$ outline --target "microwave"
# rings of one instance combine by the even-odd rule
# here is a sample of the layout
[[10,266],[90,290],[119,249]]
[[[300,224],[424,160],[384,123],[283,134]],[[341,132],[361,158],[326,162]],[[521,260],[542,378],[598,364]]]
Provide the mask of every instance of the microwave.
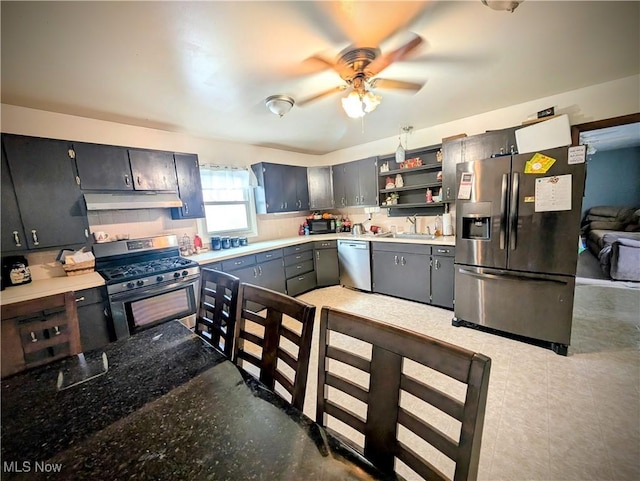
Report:
[[319,234],[336,233],[336,219],[312,219],[307,221],[307,225],[309,226],[309,234]]

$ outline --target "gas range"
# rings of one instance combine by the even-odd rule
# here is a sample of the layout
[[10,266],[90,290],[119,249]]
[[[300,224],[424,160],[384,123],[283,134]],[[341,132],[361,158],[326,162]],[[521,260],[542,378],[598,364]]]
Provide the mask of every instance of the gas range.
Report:
[[177,235],[167,235],[137,239],[95,244],[93,250],[96,261],[96,270],[106,280],[108,294],[114,294],[139,289],[153,285],[157,286],[184,278],[189,278],[199,275],[200,269],[198,263],[180,256]]

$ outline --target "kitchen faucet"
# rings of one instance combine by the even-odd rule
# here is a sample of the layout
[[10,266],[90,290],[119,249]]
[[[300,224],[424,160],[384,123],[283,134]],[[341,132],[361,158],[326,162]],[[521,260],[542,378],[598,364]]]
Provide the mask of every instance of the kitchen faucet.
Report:
[[407,219],[410,223],[410,233],[415,234],[416,232],[416,221],[417,223],[416,215],[411,216],[413,217],[407,217]]

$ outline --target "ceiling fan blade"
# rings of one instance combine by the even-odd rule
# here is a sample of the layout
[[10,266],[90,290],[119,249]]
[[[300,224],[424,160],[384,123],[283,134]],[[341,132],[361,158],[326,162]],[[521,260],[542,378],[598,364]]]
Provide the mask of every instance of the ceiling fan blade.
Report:
[[349,65],[332,61],[318,55],[313,55],[310,59],[318,62],[323,64],[337,72],[341,78],[351,78],[357,74]]
[[393,51],[386,54],[382,55],[371,62],[365,69],[365,75],[370,76],[375,76],[392,63],[402,59],[421,44],[423,43],[423,39],[419,35],[415,35],[414,38],[402,46]]
[[379,78],[377,78],[370,81],[371,88],[394,89],[398,89],[407,90],[418,91],[422,88],[424,84],[411,82]]
[[303,106],[314,101],[319,100],[319,99],[339,92],[343,91],[348,87],[345,85],[340,85],[307,98],[300,101],[296,101],[297,106]]

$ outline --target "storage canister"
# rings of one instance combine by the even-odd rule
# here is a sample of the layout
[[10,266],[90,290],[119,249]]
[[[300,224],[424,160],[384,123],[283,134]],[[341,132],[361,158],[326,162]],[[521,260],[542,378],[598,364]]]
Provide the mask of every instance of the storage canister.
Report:
[[221,241],[222,249],[228,249],[231,247],[230,238],[226,236],[222,237],[221,236]]
[[231,237],[230,239],[230,243],[231,247],[239,247],[240,243],[239,242],[239,238],[237,237]]
[[220,250],[222,247],[221,241],[221,237],[219,236],[214,236],[211,238],[212,250]]
[[240,236],[239,241],[240,246],[247,246],[248,244],[248,238],[246,237],[241,237]]

